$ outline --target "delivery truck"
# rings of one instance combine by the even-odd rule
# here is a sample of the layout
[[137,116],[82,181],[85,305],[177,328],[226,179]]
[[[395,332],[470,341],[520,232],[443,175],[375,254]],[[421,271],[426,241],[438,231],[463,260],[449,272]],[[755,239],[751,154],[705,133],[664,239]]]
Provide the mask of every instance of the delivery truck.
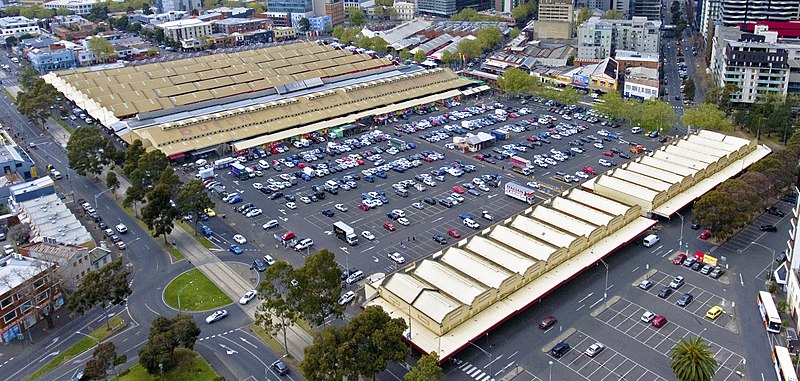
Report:
[[351,246],[355,246],[358,242],[358,237],[355,233],[354,229],[348,225],[341,221],[333,223],[333,230],[336,237],[343,241],[347,242]]
[[529,204],[534,204],[536,198],[534,190],[530,188],[524,186],[513,182],[507,182],[505,185],[505,195],[525,202]]

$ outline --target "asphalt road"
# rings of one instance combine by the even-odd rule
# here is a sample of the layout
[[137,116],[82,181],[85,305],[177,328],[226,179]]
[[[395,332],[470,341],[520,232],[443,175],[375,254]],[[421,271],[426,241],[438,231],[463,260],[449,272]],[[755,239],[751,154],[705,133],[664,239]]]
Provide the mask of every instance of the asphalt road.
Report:
[[[21,136],[20,146],[33,142],[38,146],[27,150],[40,169],[51,163],[68,177],[57,182],[57,191],[67,195],[65,202],[75,211],[74,199],[82,198],[97,205],[97,209],[104,221],[110,226],[123,222],[130,230],[122,239],[129,244],[124,254],[131,265],[133,294],[129,297],[127,305],[111,308],[110,313],[120,313],[132,325],[113,339],[120,353],[128,354],[129,366],[138,362],[137,352],[147,337],[151,320],[156,316],[173,316],[178,312],[163,304],[162,290],[171,279],[193,266],[185,261],[174,262],[144,230],[115,203],[102,184],[76,174],[67,168],[66,152],[50,136],[42,133],[17,112],[10,100],[3,96],[0,100],[0,118],[6,127]],[[206,324],[204,320],[208,313],[192,314],[201,329],[201,339],[195,347],[219,373],[229,379],[245,380],[249,377],[264,379],[266,367],[279,356],[249,332],[250,320],[233,305],[225,307],[231,312],[229,317],[212,325]],[[103,320],[99,311],[91,311],[84,316],[75,318],[64,326],[58,327],[46,337],[34,337],[34,342],[23,354],[12,358],[4,357],[3,380],[19,380],[46,362],[51,357],[83,338],[76,331],[88,333]],[[89,357],[88,353],[61,366],[48,375],[47,379],[68,380]],[[97,241],[103,239],[102,233],[92,221],[86,225]],[[278,379],[272,372],[266,372],[270,379]]]

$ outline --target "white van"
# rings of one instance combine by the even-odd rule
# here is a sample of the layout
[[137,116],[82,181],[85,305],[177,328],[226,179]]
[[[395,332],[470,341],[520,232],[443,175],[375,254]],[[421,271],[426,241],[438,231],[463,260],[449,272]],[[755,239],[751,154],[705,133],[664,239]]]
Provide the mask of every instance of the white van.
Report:
[[642,130],[641,128],[637,126],[632,128],[631,131],[632,134],[637,134],[642,132]]
[[647,247],[651,247],[657,244],[660,240],[660,238],[656,235],[652,234],[647,236],[643,239],[643,246]]

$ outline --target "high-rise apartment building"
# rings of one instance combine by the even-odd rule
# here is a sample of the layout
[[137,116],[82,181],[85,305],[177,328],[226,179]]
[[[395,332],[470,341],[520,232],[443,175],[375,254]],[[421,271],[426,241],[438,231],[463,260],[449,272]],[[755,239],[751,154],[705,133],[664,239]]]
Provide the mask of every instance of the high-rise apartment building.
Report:
[[724,25],[729,26],[736,26],[744,23],[758,21],[787,21],[800,19],[800,1],[796,0],[721,0],[721,19]]
[[623,12],[635,17],[645,17],[650,20],[661,20],[661,0],[629,0],[629,8],[628,12]]
[[182,11],[201,10],[203,5],[201,0],[156,0],[155,3],[159,13],[167,13],[173,11]]
[[740,90],[732,96],[731,101],[743,103],[754,103],[768,95],[775,94],[785,98],[788,92],[790,79],[789,52],[793,49],[786,44],[777,42],[777,33],[768,31],[764,28],[758,28],[754,34],[741,32],[737,27],[717,26],[714,34],[710,69],[718,86],[733,84]]
[[656,20],[648,20],[644,17],[634,17],[630,20],[620,20],[604,19],[594,16],[578,27],[578,52],[575,60],[578,64],[598,62],[607,57],[613,57],[616,50],[631,50],[643,53],[657,53],[659,50],[661,22]]
[[701,0],[702,4],[700,12],[700,17],[699,28],[702,35],[707,39],[713,33],[715,24],[720,18],[722,0]]
[[486,10],[492,7],[494,4],[494,0],[417,0],[417,10],[419,13],[432,14],[430,15],[449,17],[465,8],[472,8],[478,11]]
[[574,20],[574,6],[572,0],[540,0],[538,8],[538,18],[534,25],[534,38],[538,39],[543,38],[548,38],[567,39],[572,38],[572,31]]

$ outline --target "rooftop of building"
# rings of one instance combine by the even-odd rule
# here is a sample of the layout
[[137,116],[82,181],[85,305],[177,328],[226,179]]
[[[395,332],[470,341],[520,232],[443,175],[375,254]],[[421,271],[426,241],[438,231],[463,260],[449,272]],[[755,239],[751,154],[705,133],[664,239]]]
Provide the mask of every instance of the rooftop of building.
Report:
[[211,24],[198,18],[191,18],[187,19],[183,19],[165,22],[158,25],[158,27],[165,29],[175,29],[189,27],[194,26],[209,25]]
[[636,78],[652,80],[658,80],[658,69],[642,67],[632,67],[627,69],[626,79],[631,78]]
[[46,262],[31,258],[15,255],[11,255],[0,258],[0,291],[0,295],[4,295],[42,272],[46,270],[50,267]]
[[92,5],[97,3],[102,0],[54,0],[43,3],[44,6],[48,5],[59,6],[68,6],[73,5],[71,6],[84,5]]
[[654,62],[658,63],[660,57],[659,53],[655,52],[642,52],[630,50],[615,50],[615,59],[620,60],[632,60],[648,62]]
[[36,237],[33,241],[43,241],[46,237],[63,244],[93,246],[93,239],[91,235],[83,225],[56,194],[49,194],[28,201],[24,201],[15,205],[20,214],[20,220],[31,225]]
[[30,244],[21,247],[20,250],[25,255],[24,251],[33,252],[37,255],[41,254],[53,258],[57,258],[67,260],[72,259],[77,253],[86,251],[86,248],[70,245],[64,245],[45,242],[38,242]]
[[23,16],[10,16],[1,18],[0,19],[0,28],[14,26],[21,24],[34,23],[37,19],[29,19]]

